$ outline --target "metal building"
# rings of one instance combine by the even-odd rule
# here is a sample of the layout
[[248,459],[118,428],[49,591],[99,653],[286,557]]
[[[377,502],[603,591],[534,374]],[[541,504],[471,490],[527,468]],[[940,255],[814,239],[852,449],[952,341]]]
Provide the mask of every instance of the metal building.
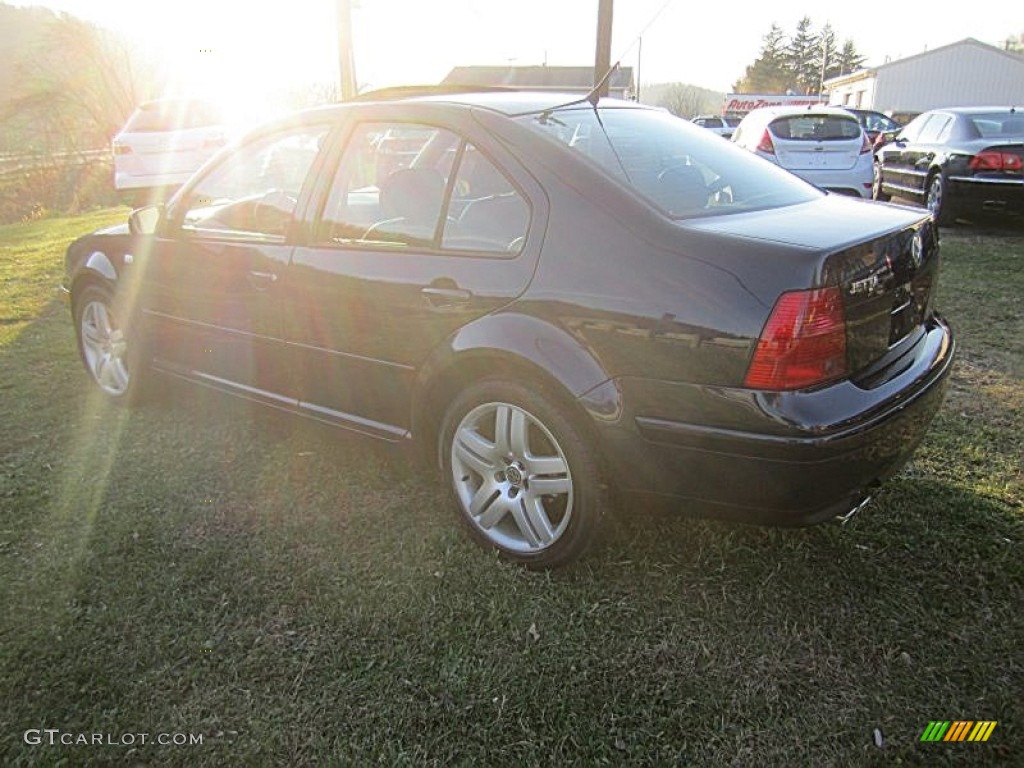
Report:
[[829,96],[829,104],[900,113],[919,112],[937,108],[959,106],[1024,105],[1024,57],[971,38],[966,39],[912,56],[826,80],[823,85]]

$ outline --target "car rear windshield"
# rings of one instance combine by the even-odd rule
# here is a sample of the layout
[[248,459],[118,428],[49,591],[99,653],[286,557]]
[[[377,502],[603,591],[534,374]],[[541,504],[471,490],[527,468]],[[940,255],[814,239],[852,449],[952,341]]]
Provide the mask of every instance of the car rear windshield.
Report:
[[631,188],[668,215],[678,219],[774,208],[806,202],[822,195],[820,191],[793,175],[698,126],[660,110],[629,108],[609,108],[568,107],[525,115],[518,118],[537,132],[570,148]]
[[815,141],[828,141],[847,140],[859,138],[861,134],[861,128],[857,119],[852,115],[848,116],[812,114],[802,114],[800,115],[777,118],[770,123],[771,132],[779,139]]
[[213,107],[203,102],[191,101],[168,101],[142,104],[129,119],[124,128],[123,132],[140,133],[165,132],[213,126],[220,124],[220,119]]
[[970,120],[979,134],[981,138],[1024,138],[1024,114],[1003,112],[995,113],[981,113],[971,115]]

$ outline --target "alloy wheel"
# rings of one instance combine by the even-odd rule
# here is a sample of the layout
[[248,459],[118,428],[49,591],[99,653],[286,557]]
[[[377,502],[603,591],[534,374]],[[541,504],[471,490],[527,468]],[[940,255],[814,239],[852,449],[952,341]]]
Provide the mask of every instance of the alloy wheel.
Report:
[[128,390],[130,383],[130,375],[127,362],[127,342],[123,330],[117,326],[106,303],[95,299],[90,301],[82,308],[80,323],[81,340],[83,356],[87,369],[100,388],[109,395],[116,397],[124,395]]
[[555,544],[568,528],[573,512],[573,481],[566,455],[553,434],[538,418],[519,406],[502,402],[487,402],[469,410],[455,428],[451,444],[451,473],[456,497],[467,519],[489,543],[501,549],[518,554],[531,554],[543,551]]

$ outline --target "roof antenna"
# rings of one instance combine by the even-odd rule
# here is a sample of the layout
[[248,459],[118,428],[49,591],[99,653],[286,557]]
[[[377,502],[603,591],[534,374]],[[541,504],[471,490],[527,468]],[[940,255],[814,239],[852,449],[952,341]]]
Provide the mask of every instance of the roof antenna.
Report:
[[597,83],[583,100],[589,101],[596,109],[604,88],[612,76],[619,68],[621,60],[610,66],[599,82]]

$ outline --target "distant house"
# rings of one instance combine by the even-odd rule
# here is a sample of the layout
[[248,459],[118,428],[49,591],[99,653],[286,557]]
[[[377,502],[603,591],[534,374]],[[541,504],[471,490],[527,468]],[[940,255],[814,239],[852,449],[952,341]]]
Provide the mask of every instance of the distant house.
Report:
[[970,38],[912,56],[824,81],[824,89],[828,91],[830,104],[883,111],[920,112],[941,107],[1011,105],[1024,106],[1024,57]]
[[[454,68],[442,81],[442,85],[483,86],[504,86],[536,90],[545,90],[585,94],[592,90],[594,83],[593,67],[579,66],[463,66]],[[609,96],[630,100],[635,92],[632,67],[619,67],[611,76],[609,83]]]

